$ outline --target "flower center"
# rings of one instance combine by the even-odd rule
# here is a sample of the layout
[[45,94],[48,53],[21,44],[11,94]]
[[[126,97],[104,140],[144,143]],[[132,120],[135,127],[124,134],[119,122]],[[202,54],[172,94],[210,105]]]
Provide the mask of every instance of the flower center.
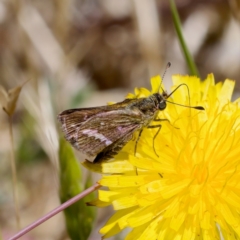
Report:
[[201,164],[200,165],[196,165],[193,173],[193,178],[195,178],[198,183],[198,184],[202,184],[206,183],[207,180],[209,175],[208,168],[205,166]]

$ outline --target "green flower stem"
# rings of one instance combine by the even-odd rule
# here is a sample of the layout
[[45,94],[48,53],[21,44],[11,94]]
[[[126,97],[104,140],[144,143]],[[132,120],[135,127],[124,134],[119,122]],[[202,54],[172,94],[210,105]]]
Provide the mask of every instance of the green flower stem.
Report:
[[183,50],[184,56],[188,66],[190,73],[190,75],[194,75],[200,77],[199,73],[192,57],[190,53],[184,40],[184,39],[181,28],[181,23],[176,6],[174,0],[170,0],[170,6],[173,18],[174,24],[182,50]]

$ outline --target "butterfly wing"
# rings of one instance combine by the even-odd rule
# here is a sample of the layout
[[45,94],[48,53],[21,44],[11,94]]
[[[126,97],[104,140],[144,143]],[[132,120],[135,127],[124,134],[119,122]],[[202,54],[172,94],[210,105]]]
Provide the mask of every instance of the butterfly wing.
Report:
[[67,137],[74,133],[77,127],[81,126],[82,125],[90,119],[99,113],[103,112],[107,112],[116,109],[116,105],[120,105],[121,108],[123,108],[132,100],[128,99],[125,99],[124,101],[120,103],[107,106],[96,107],[88,108],[84,108],[72,109],[66,110],[59,114],[58,117],[59,122],[62,124],[62,129],[65,134],[66,138]]
[[[140,111],[134,111],[131,109],[127,109],[124,107],[120,107],[116,108],[113,104],[109,106],[85,109],[77,109],[67,110],[60,114],[58,118],[62,124],[62,128],[66,139],[77,149],[81,151],[81,152],[90,156],[94,156],[97,155],[104,150],[105,155],[109,155],[109,152],[115,152],[117,151],[117,145],[121,143],[122,146],[126,144],[126,143],[131,137],[134,132],[142,127],[142,115]],[[113,153],[111,153],[112,157]]]
[[119,152],[124,146],[128,141],[130,141],[133,135],[133,133],[139,128],[133,128],[128,131],[126,131],[126,134],[120,138],[118,139],[110,145],[105,148],[99,153],[98,153],[93,162],[94,163],[101,162],[105,160],[107,160],[111,158]]

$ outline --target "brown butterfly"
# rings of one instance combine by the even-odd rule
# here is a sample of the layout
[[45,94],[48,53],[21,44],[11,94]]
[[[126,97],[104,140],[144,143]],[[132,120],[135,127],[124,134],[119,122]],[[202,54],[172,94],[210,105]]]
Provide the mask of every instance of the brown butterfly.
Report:
[[[161,128],[161,124],[155,125],[151,125],[152,122],[169,121],[166,119],[157,119],[158,110],[159,111],[165,110],[167,99],[176,89],[172,93],[168,95],[164,92],[162,94],[156,93],[145,98],[130,99],[126,99],[123,101],[112,105],[89,108],[83,108],[66,110],[58,115],[58,120],[61,122],[63,131],[67,140],[79,151],[90,156],[95,156],[93,163],[101,162],[110,159],[120,151],[126,143],[132,139],[133,135],[136,131],[139,131],[138,137],[135,144],[135,153],[136,151],[137,143],[144,128],[159,128],[153,140],[153,148],[154,146],[154,141]],[[204,110],[204,108],[200,106],[190,107],[192,106],[185,106],[200,110]]]

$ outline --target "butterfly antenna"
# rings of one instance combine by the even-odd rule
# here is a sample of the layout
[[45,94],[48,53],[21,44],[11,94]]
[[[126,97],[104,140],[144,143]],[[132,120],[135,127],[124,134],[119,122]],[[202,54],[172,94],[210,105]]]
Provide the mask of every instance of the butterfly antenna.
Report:
[[188,108],[191,108],[199,110],[205,110],[205,108],[201,106],[188,106],[176,103],[172,102],[168,100],[165,100],[166,102],[180,106]]
[[179,85],[166,97],[168,98],[176,91],[181,87],[184,86],[187,88],[189,99],[189,106],[184,105],[176,103],[170,101],[165,99],[166,102],[180,106],[184,107],[191,108],[199,110],[206,110],[201,106],[190,106],[190,94],[189,89],[187,85],[187,84],[184,83]]
[[166,66],[165,70],[163,74],[162,79],[163,80],[167,71],[167,69],[171,67],[171,62],[168,62]]
[[162,82],[169,67],[170,69],[171,65],[171,62],[168,62],[165,68],[163,75],[162,74],[161,80],[158,91],[158,93],[161,87],[163,91],[164,91],[162,87],[160,86],[162,86]]

